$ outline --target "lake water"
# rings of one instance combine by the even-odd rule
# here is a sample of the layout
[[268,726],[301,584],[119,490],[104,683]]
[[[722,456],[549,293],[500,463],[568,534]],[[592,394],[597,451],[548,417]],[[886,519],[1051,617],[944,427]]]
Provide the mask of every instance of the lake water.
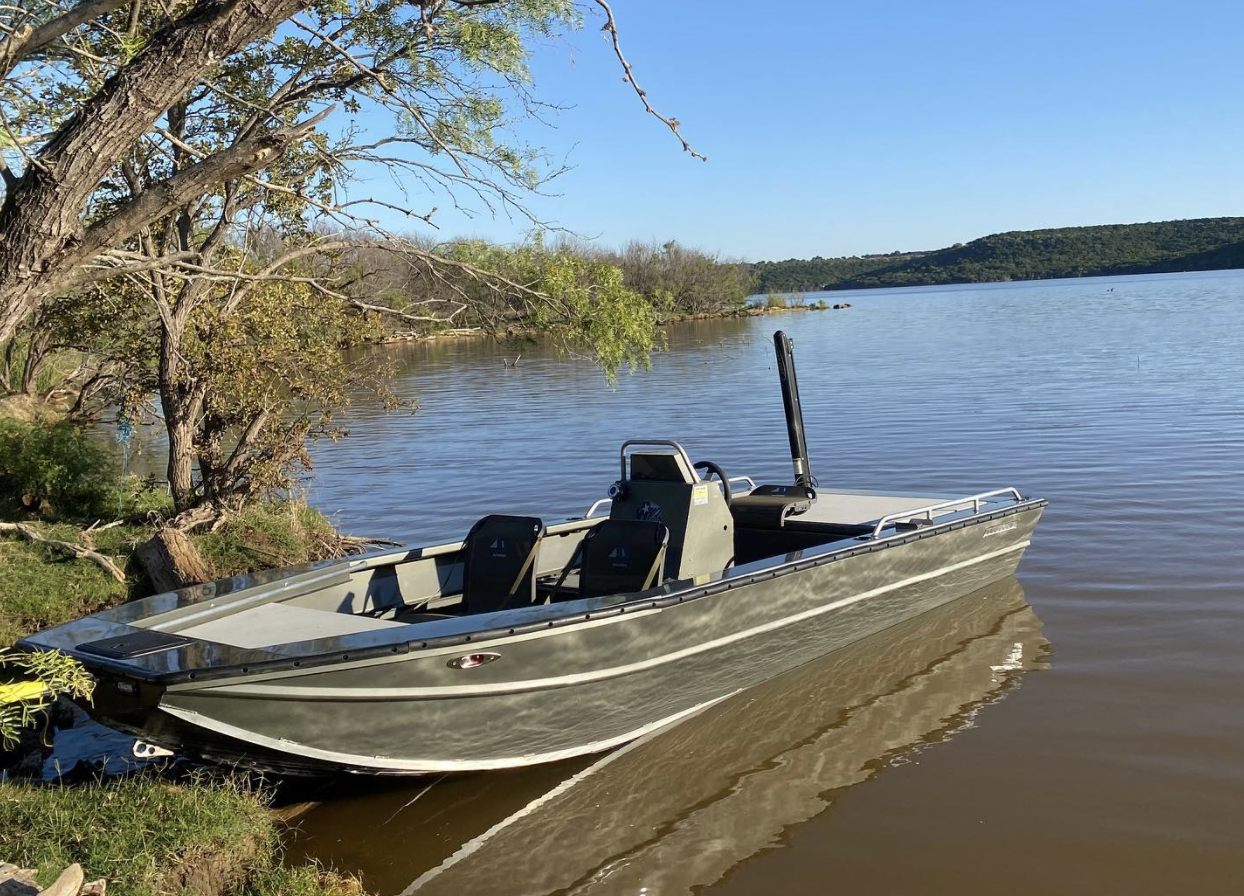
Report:
[[794,338],[814,473],[824,487],[964,493],[1011,485],[1051,502],[1017,578],[887,632],[729,701],[662,735],[609,755],[527,771],[339,787],[299,819],[289,856],[311,856],[355,873],[380,894],[700,893],[1073,894],[1240,893],[1244,884],[1244,274],[1216,273],[828,294],[852,309],[680,324],[650,370],[608,384],[592,365],[527,349],[515,369],[504,366],[515,350],[473,339],[385,348],[402,367],[397,391],[422,403],[416,414],[387,414],[361,397],[350,414],[350,439],[317,447],[311,499],[348,531],[420,542],[455,538],[485,512],[537,513],[547,520],[582,513],[616,477],[618,445],[632,437],[673,438],[734,474],[785,482],[791,474],[770,334],[780,326]]

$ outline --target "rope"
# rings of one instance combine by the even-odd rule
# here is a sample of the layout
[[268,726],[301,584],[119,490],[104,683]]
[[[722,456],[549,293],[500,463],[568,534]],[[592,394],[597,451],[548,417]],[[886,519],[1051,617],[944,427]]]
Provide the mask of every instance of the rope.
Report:
[[118,486],[118,502],[117,517],[121,518],[124,514],[124,494],[125,480],[129,470],[130,446],[134,436],[134,428],[132,422],[126,416],[118,416],[115,439],[122,449],[123,460],[121,477]]

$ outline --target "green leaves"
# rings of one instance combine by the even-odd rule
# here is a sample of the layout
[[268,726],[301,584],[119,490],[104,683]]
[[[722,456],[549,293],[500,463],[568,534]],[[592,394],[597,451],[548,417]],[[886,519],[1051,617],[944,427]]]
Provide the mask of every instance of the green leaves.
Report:
[[494,330],[532,331],[550,336],[562,352],[588,353],[612,380],[623,367],[631,370],[649,367],[651,352],[657,348],[656,314],[649,300],[624,286],[622,271],[614,265],[584,257],[567,249],[547,250],[538,238],[522,246],[511,248],[467,240],[452,247],[451,258],[497,274],[522,288],[474,283],[465,278],[461,286],[473,299],[473,310]]
[[67,655],[54,651],[30,653],[16,653],[6,649],[0,649],[0,679],[6,683],[0,685],[0,746],[9,750],[16,745],[22,732],[33,725],[38,713],[61,696],[77,699],[89,698],[94,688],[94,680],[81,664]]

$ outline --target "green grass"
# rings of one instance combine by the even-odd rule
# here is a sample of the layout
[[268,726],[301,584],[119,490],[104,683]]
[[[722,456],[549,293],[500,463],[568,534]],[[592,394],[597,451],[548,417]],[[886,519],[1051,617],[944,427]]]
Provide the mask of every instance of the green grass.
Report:
[[69,863],[81,863],[87,880],[106,878],[109,896],[336,896],[366,896],[359,879],[311,865],[281,865],[278,824],[268,810],[268,796],[237,778],[204,777],[175,784],[151,774],[80,785],[47,786],[12,782],[0,782],[0,857],[19,866],[36,869],[40,885],[48,886]]
[[357,878],[326,870],[314,865],[298,865],[294,866],[275,866],[259,871],[252,876],[242,891],[242,896],[362,896],[366,892]]
[[106,878],[111,896],[150,896],[196,889],[206,892],[230,892],[239,887],[255,867],[273,868],[278,839],[263,796],[234,780],[172,784],[153,776],[141,776],[81,786],[41,786],[18,783],[0,783],[0,854],[9,862],[36,869],[41,886],[49,885],[67,864],[81,862],[88,880]]
[[[13,534],[0,535],[0,647],[7,646],[30,633],[87,615],[148,593],[146,583],[138,572],[127,567],[134,547],[152,536],[153,527],[126,525],[93,533],[95,549],[111,558],[130,578],[123,586],[90,561],[73,557],[44,544],[30,543]],[[297,564],[325,557],[335,530],[322,514],[298,501],[253,504],[217,532],[192,537],[217,578],[258,570]],[[79,526],[60,522],[29,522],[44,537],[78,544]]]
[[217,532],[195,537],[195,543],[218,577],[302,563],[325,557],[324,544],[335,532],[326,517],[300,501],[263,502],[249,506]]
[[[132,592],[134,584],[121,585],[90,561],[75,558],[44,544],[30,543],[14,535],[0,536],[0,646],[6,646],[34,631],[69,621],[124,601]],[[112,558],[123,570],[135,543],[151,535],[145,527],[121,526],[94,535],[95,550]],[[49,538],[76,543],[80,527],[67,524],[30,523],[39,533]]]

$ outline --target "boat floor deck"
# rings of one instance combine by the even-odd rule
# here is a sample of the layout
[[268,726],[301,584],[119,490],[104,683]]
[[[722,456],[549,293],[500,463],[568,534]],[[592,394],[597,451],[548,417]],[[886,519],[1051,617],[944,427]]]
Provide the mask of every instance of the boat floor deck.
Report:
[[178,632],[180,635],[241,648],[259,648],[286,643],[341,636],[389,628],[404,628],[406,624],[345,613],[306,608],[279,603],[268,603],[197,625]]
[[[898,496],[866,491],[830,491],[818,490],[817,500],[807,512],[796,517],[799,521],[859,525],[875,522],[884,516],[915,510],[944,501],[952,500],[960,496],[931,494]],[[948,508],[944,513],[954,512],[954,508]]]

